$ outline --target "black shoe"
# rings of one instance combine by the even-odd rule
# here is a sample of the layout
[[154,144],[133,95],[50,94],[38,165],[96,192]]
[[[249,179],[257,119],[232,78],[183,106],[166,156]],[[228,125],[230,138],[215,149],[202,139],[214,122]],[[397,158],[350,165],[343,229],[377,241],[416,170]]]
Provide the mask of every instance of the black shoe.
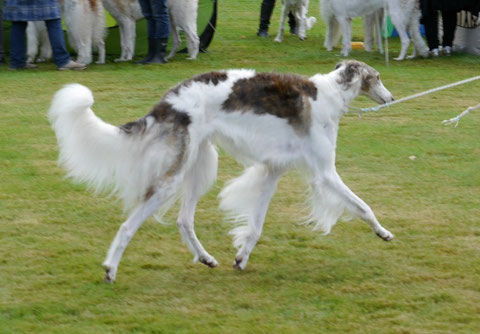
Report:
[[161,39],[153,39],[154,49],[154,53],[152,58],[144,64],[163,64],[167,63],[167,61],[165,57],[166,55],[166,48],[168,39],[164,38],[159,38]]
[[135,62],[135,64],[146,64],[153,58],[155,50],[154,49],[154,39],[152,38],[148,38],[148,52],[146,57],[141,60]]
[[0,55],[0,65],[2,65],[6,63],[4,55],[2,55],[4,54]]
[[260,30],[257,32],[257,36],[264,38],[269,38],[268,30]]

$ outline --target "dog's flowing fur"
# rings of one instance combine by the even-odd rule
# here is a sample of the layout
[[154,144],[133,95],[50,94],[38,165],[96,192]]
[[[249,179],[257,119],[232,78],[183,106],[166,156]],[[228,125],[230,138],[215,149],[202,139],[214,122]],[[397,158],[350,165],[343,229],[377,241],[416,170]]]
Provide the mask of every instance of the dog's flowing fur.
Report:
[[292,12],[296,20],[297,28],[297,35],[300,40],[304,40],[306,37],[306,31],[311,29],[316,22],[316,18],[312,16],[313,17],[307,17],[308,10],[309,4],[309,0],[282,0],[282,6],[281,19],[279,29],[276,37],[273,41],[281,42],[283,38],[285,23],[287,17],[289,12]]
[[[105,64],[105,46],[104,39],[106,34],[105,25],[105,15],[103,6],[100,0],[61,0],[60,3],[67,28],[68,41],[71,46],[77,53],[76,61],[80,63],[88,65],[92,62],[92,50],[97,49],[98,55],[97,64]],[[42,61],[50,59],[52,53],[51,46],[49,41],[46,27],[44,22],[40,21],[38,22],[29,22],[27,28],[27,62],[34,62],[40,46],[40,58],[36,61]]]
[[[199,38],[197,32],[197,24],[198,0],[166,0],[170,18],[170,27],[172,35],[172,48],[166,59],[169,59],[174,56],[181,42],[179,29],[182,29],[187,39],[187,47],[189,55],[189,59],[196,59],[199,51]],[[119,26],[121,42],[121,56],[115,61],[127,61],[133,58],[135,50],[136,28],[136,21],[143,17],[138,1],[126,0],[102,0],[105,7],[116,20]]]
[[118,127],[103,122],[91,110],[94,100],[90,90],[78,84],[67,85],[55,94],[48,114],[57,137],[60,151],[59,162],[75,180],[86,182],[98,189],[112,187],[128,208],[133,208],[129,217],[121,226],[109,250],[105,262],[107,282],[113,282],[123,253],[132,237],[145,220],[157,211],[164,213],[179,196],[182,201],[177,223],[183,239],[197,260],[211,267],[217,266],[217,261],[205,251],[194,232],[194,215],[197,202],[215,181],[217,170],[217,153],[213,144],[214,140],[239,161],[249,166],[241,176],[230,182],[220,194],[220,207],[230,212],[240,224],[233,230],[234,244],[238,251],[234,264],[235,269],[245,269],[251,252],[260,237],[267,209],[281,175],[291,168],[298,168],[304,171],[312,192],[312,210],[310,220],[318,228],[328,233],[344,211],[365,221],[379,237],[389,242],[394,236],[379,224],[372,210],[343,183],[335,168],[335,148],[340,119],[351,101],[361,93],[380,103],[391,102],[393,97],[380,81],[378,72],[364,63],[353,61],[344,61],[336,66],[335,70],[325,75],[317,74],[309,78],[292,74],[258,73],[252,70],[232,70],[206,73],[185,81],[168,91],[145,117]]
[[338,33],[340,28],[342,36],[342,56],[348,56],[351,49],[351,22],[352,18],[365,15],[382,9],[388,3],[388,11],[391,17],[392,22],[397,30],[401,40],[401,51],[399,55],[395,60],[405,60],[410,40],[407,33],[408,32],[412,38],[414,46],[414,52],[411,58],[415,57],[417,53],[424,57],[428,57],[428,49],[420,33],[420,25],[419,20],[421,15],[418,0],[321,0],[321,12],[327,27],[326,37],[324,45],[330,52],[338,40]]

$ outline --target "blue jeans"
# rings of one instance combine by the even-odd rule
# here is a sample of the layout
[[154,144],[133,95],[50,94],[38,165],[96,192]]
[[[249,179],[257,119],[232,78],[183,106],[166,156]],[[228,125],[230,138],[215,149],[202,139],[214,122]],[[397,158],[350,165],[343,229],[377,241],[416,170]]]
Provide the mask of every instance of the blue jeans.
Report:
[[[26,63],[26,41],[25,34],[27,22],[17,21],[13,21],[11,27],[10,50],[10,68],[23,68]],[[61,19],[54,19],[45,21],[53,53],[54,63],[59,67],[66,65],[71,59],[66,47],[65,39],[61,23]]]
[[168,12],[166,4],[166,0],[139,0],[141,8],[143,14],[147,20],[147,27],[148,37],[156,39],[163,38],[168,39],[170,32],[170,24]]

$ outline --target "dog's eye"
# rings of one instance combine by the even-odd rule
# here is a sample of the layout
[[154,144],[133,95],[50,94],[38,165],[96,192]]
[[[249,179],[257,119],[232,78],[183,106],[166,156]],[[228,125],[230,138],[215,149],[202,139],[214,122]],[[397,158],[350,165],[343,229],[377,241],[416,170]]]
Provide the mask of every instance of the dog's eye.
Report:
[[379,82],[380,78],[380,77],[377,73],[376,78]]

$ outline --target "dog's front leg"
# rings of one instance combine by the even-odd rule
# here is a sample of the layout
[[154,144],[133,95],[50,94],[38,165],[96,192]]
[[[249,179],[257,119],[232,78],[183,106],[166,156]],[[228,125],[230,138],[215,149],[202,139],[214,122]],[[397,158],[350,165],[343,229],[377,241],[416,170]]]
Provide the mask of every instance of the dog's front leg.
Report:
[[377,235],[385,241],[391,241],[395,236],[380,224],[371,208],[361,199],[350,190],[343,182],[338,174],[335,171],[332,175],[324,180],[323,185],[327,187],[330,192],[341,200],[349,212],[357,216],[367,223]]
[[348,56],[351,49],[352,30],[351,23],[351,19],[349,18],[338,18],[338,22],[340,26],[340,28],[342,32],[342,49],[341,54],[346,57]]
[[282,42],[283,38],[285,24],[285,20],[287,15],[287,9],[285,4],[283,4],[282,7],[281,16],[281,20],[278,32],[276,38],[273,40],[276,42]]

